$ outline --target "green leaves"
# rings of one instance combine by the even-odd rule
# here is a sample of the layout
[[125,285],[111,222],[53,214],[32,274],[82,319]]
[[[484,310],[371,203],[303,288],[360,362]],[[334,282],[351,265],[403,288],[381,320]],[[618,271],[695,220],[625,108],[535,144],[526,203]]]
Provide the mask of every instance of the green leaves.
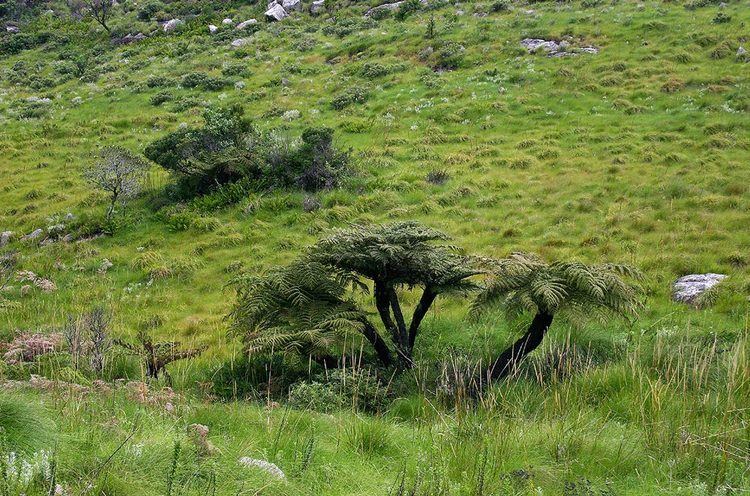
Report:
[[475,317],[487,308],[493,306],[502,306],[508,313],[539,312],[553,314],[565,312],[578,317],[595,316],[603,318],[613,314],[625,317],[635,314],[641,306],[641,289],[635,282],[643,277],[637,269],[623,264],[586,265],[580,262],[555,262],[548,264],[536,255],[525,253],[515,253],[507,258],[494,262],[492,269],[492,277],[485,287],[472,304],[471,315]]

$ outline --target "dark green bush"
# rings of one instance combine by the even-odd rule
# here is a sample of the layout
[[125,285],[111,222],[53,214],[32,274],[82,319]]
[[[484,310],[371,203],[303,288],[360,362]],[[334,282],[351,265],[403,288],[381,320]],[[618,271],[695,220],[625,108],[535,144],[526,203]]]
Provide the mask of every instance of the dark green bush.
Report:
[[159,106],[166,102],[171,101],[173,98],[172,94],[168,92],[160,92],[151,96],[150,101],[151,105]]
[[336,110],[341,110],[353,104],[358,103],[360,104],[365,102],[368,97],[367,91],[361,87],[356,86],[348,88],[334,98],[331,103],[332,108]]
[[331,412],[344,409],[352,409],[373,412],[382,410],[388,399],[388,391],[379,381],[376,375],[367,370],[334,369],[324,374],[318,375],[311,381],[300,382],[291,387],[289,395],[289,403],[294,407],[324,412]]
[[209,91],[214,91],[221,90],[232,83],[227,79],[214,77],[204,73],[195,72],[184,75],[182,81],[182,86],[186,88],[198,88]]

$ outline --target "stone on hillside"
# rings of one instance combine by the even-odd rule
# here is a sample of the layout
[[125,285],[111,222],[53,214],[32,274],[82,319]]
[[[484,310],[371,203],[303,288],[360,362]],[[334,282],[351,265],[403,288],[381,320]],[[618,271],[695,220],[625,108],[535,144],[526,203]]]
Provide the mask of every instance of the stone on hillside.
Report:
[[286,12],[290,13],[293,11],[300,11],[302,8],[302,4],[300,0],[282,0],[282,6]]
[[222,24],[225,25],[233,25],[234,23],[234,21],[230,18],[226,18],[222,20]]
[[325,0],[314,0],[311,5],[310,8],[310,13],[314,15],[316,15],[322,13],[325,9]]
[[1,233],[0,234],[0,247],[2,247],[8,245],[13,238],[13,234],[15,234],[11,231],[5,231]]
[[179,19],[174,19],[167,21],[163,26],[163,31],[168,32],[172,31],[185,22]]
[[13,25],[7,25],[6,28],[6,32],[13,34],[19,33],[21,31],[20,30],[17,26]]
[[254,25],[258,23],[256,19],[249,19],[245,21],[238,24],[235,29],[242,30]]
[[599,49],[593,46],[571,47],[570,42],[565,40],[561,41],[538,39],[526,38],[521,41],[521,45],[530,53],[544,52],[550,57],[554,57],[575,56],[581,53],[594,54],[598,53]]
[[404,1],[398,1],[396,2],[383,4],[369,9],[364,15],[369,18],[374,13],[387,10],[388,11],[394,11],[398,9],[403,2]]
[[123,37],[116,40],[114,43],[120,45],[128,44],[144,40],[147,36],[140,32],[134,35],[130,33]]
[[277,4],[272,4],[265,13],[266,19],[272,22],[277,21],[281,21],[289,15],[286,11],[281,5]]
[[707,291],[718,284],[728,276],[722,274],[709,273],[705,274],[692,274],[684,276],[675,281],[673,288],[673,297],[675,301],[690,304],[696,304],[699,297]]
[[278,479],[285,480],[286,476],[280,468],[274,464],[265,460],[255,459],[248,457],[243,457],[238,460],[240,464],[248,468],[252,468],[252,467],[260,469]]
[[750,57],[748,56],[748,52],[743,46],[739,46],[737,51],[736,54],[736,58],[741,61],[750,61]]
[[218,27],[212,24],[209,24],[208,27],[209,33],[212,34],[216,33],[218,31]]
[[43,235],[43,229],[39,228],[21,238],[24,241],[30,241],[35,240],[39,238]]
[[236,48],[240,48],[245,46],[249,44],[253,40],[250,38],[241,38],[235,40],[231,42],[231,47]]

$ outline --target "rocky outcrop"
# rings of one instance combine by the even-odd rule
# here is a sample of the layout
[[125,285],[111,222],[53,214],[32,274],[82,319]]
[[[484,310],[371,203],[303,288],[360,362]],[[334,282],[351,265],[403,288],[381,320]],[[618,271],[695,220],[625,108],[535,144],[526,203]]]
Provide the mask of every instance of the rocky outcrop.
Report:
[[239,48],[243,47],[247,45],[251,42],[251,38],[241,38],[235,40],[231,42],[231,47],[235,48]]
[[134,35],[130,33],[123,37],[113,41],[117,45],[123,45],[141,41],[148,37],[144,34],[140,32]]
[[268,9],[265,13],[266,19],[271,22],[281,21],[289,15],[282,5],[274,2],[274,3],[269,4]]
[[169,32],[174,30],[185,22],[179,19],[174,19],[167,21],[163,26],[164,33],[165,32]]
[[310,12],[312,15],[316,15],[320,14],[325,11],[325,0],[314,0],[311,5],[310,8]]
[[718,284],[727,277],[725,274],[707,273],[705,274],[689,274],[676,280],[673,286],[673,299],[676,301],[693,305],[699,304],[700,296]]
[[3,247],[7,245],[12,241],[14,234],[12,231],[5,231],[1,233],[0,234],[0,247]]
[[238,24],[235,28],[235,29],[239,30],[243,30],[255,25],[258,21],[255,19],[249,19],[245,21]]
[[583,53],[592,54],[598,53],[599,49],[593,46],[587,46],[575,47],[567,40],[560,41],[539,39],[526,38],[521,41],[521,45],[530,53],[545,53],[551,57],[575,56]]

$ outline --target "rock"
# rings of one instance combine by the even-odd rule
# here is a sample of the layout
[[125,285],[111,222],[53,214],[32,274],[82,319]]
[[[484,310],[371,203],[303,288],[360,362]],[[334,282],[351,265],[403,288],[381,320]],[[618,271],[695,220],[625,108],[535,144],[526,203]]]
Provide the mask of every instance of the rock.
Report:
[[173,19],[168,21],[163,25],[163,28],[164,32],[168,32],[172,31],[185,22],[179,19]]
[[35,240],[39,238],[43,235],[43,229],[39,228],[21,238],[24,241],[30,241]]
[[369,17],[374,13],[386,10],[389,11],[394,11],[398,9],[403,2],[404,1],[398,1],[396,2],[383,4],[369,9],[364,15],[365,17]]
[[697,304],[700,296],[710,289],[718,284],[728,276],[722,274],[708,273],[706,274],[692,274],[681,277],[673,284],[673,299],[676,301],[689,304]]
[[526,38],[521,41],[521,45],[530,53],[537,53],[541,51],[545,52],[550,57],[554,57],[575,56],[581,53],[592,54],[598,53],[599,49],[593,46],[572,47],[568,41],[561,41]]
[[218,31],[218,27],[214,25],[210,24],[209,26],[208,24],[208,29],[210,34],[213,34]]
[[231,42],[231,47],[236,48],[244,47],[245,46],[249,44],[253,40],[250,38],[241,38],[235,40]]
[[0,234],[0,247],[3,247],[9,244],[13,238],[13,234],[15,234],[11,231],[5,231],[1,233]]
[[746,61],[750,60],[750,57],[748,56],[748,52],[743,46],[739,46],[737,51],[736,54],[736,58],[741,61]]
[[293,11],[302,11],[302,5],[301,0],[282,0],[282,6],[286,12],[290,13]]
[[222,20],[222,24],[226,26],[227,25],[233,25],[234,23],[234,21],[230,18],[226,18]]
[[314,15],[317,15],[325,11],[325,0],[314,0],[311,5],[310,8],[310,13]]
[[271,22],[280,21],[289,16],[288,14],[282,6],[278,4],[272,4],[265,13],[266,19]]
[[128,44],[146,39],[146,35],[140,32],[135,35],[130,34],[130,33],[123,37],[115,40],[114,41],[115,44],[120,45]]
[[235,29],[242,30],[254,25],[258,23],[256,19],[249,19],[239,24],[235,27]]
[[248,457],[242,457],[237,461],[242,465],[248,468],[254,467],[262,470],[269,474],[278,479],[285,480],[286,476],[280,468],[274,464],[265,460],[255,459]]
[[98,270],[96,271],[100,274],[106,274],[109,269],[114,265],[111,261],[105,258],[102,262]]
[[20,32],[20,30],[17,26],[13,25],[7,25],[6,28],[6,32],[13,34],[16,34]]

